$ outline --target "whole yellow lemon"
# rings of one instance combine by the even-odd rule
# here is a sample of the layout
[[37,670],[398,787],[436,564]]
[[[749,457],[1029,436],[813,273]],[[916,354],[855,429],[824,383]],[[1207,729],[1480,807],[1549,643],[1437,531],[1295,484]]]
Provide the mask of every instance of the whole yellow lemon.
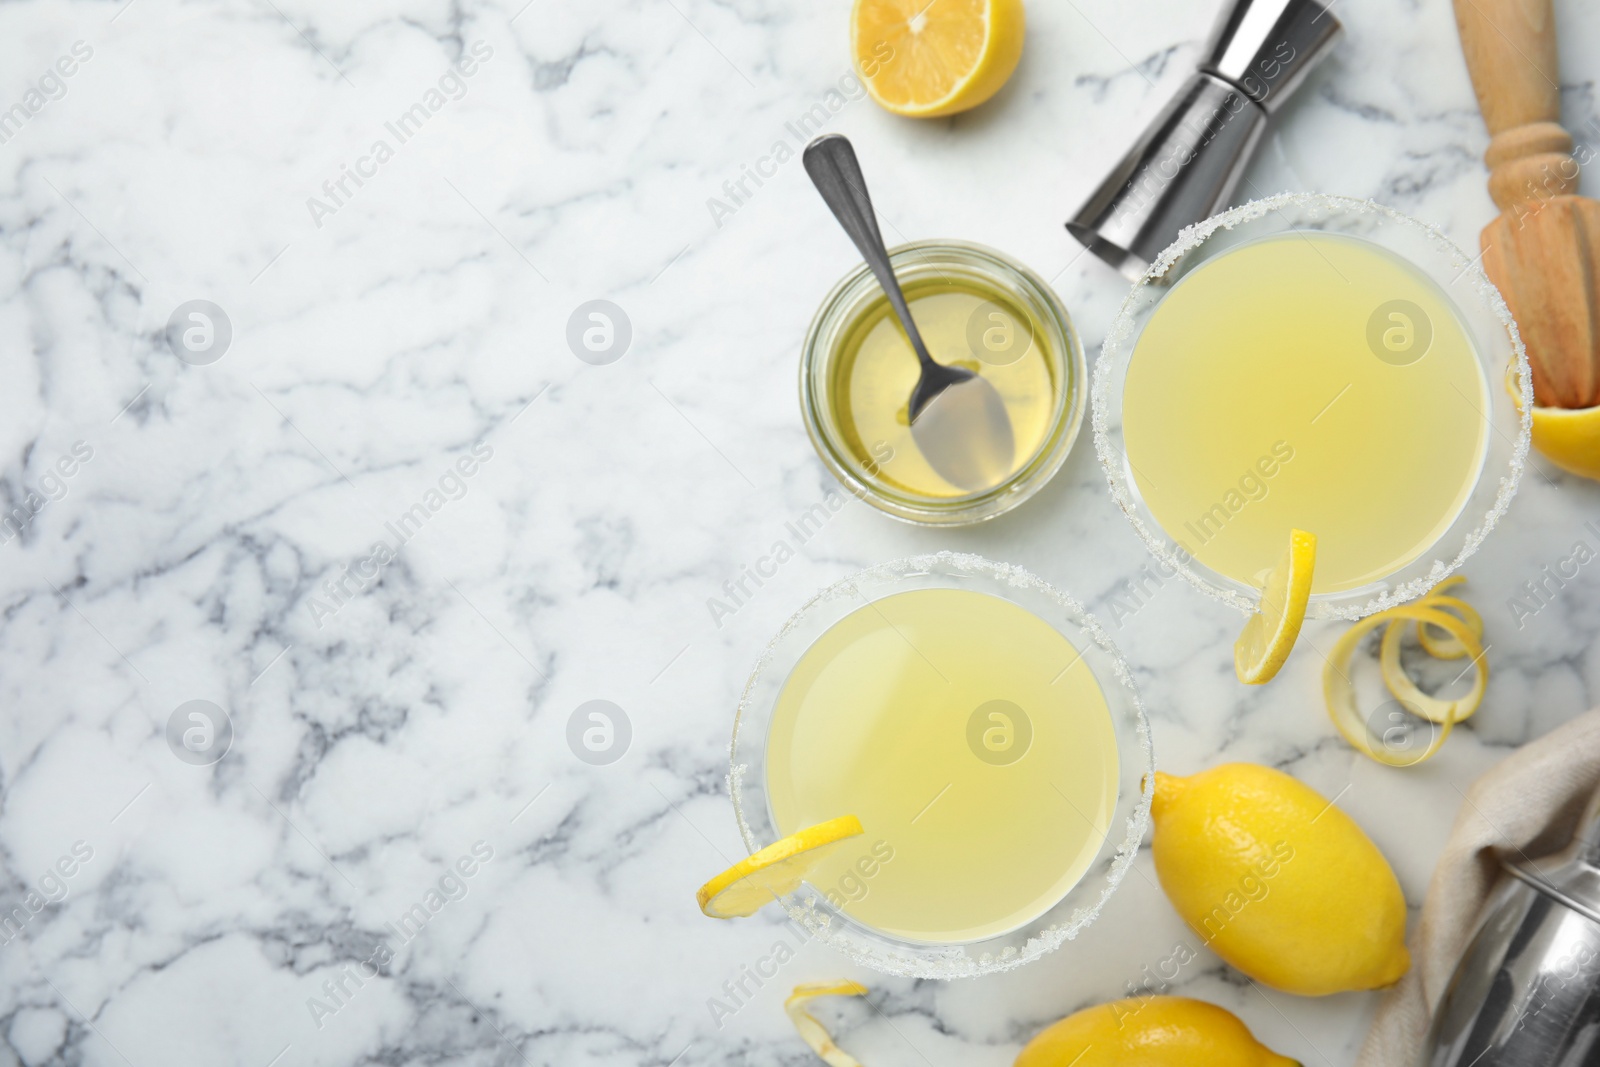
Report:
[[1277,1054],[1258,1043],[1244,1023],[1224,1008],[1190,998],[1163,996],[1119,1000],[1085,1009],[1058,1021],[1037,1035],[1019,1054],[1014,1067],[1282,1067],[1299,1067],[1297,1062]]
[[1404,939],[1406,912],[1402,891],[1386,859],[1353,820],[1310,787],[1271,767],[1232,762],[1184,779],[1157,772],[1152,813],[1154,820],[1153,857],[1161,885],[1183,920],[1222,958],[1249,977],[1286,992],[1309,996],[1375,988],[1395,983],[1410,965]]

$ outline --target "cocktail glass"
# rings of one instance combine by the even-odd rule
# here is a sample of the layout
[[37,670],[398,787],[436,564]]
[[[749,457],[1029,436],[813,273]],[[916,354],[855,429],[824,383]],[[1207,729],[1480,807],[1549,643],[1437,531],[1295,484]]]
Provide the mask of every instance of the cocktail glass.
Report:
[[[1298,193],[1273,196],[1231,209],[1184,231],[1133,287],[1110,329],[1093,371],[1092,422],[1096,449],[1116,501],[1154,557],[1163,577],[1178,575],[1208,595],[1248,614],[1256,611],[1260,588],[1246,577],[1221,573],[1195,557],[1196,531],[1158,518],[1145,495],[1151,479],[1134,467],[1125,430],[1130,369],[1138,357],[1139,340],[1170,293],[1216,258],[1252,242],[1273,238],[1312,240],[1319,236],[1358,238],[1404,260],[1440,295],[1476,354],[1482,387],[1442,389],[1427,402],[1439,404],[1453,427],[1482,427],[1480,456],[1453,515],[1432,516],[1438,536],[1387,572],[1346,588],[1312,592],[1308,617],[1356,619],[1419,597],[1462,566],[1505,513],[1525,466],[1530,439],[1531,379],[1523,345],[1506,305],[1476,262],[1433,228],[1377,203],[1336,196]],[[1393,521],[1361,491],[1325,500],[1366,523]],[[1369,330],[1374,352],[1360,351],[1350,358],[1378,361],[1392,309],[1374,306]],[[1298,447],[1315,448],[1321,430],[1310,425],[1320,414],[1283,412],[1306,424]],[[1216,495],[1235,516],[1248,508],[1232,486],[1216,486]],[[1222,436],[1238,432],[1228,410],[1210,412],[1211,431]],[[1260,313],[1250,293],[1237,293],[1237,317]],[[1304,525],[1319,538],[1319,562],[1328,545],[1329,533]],[[1396,430],[1392,425],[1372,424],[1366,431],[1378,436]],[[1293,362],[1299,353],[1286,344],[1281,359]],[[1392,463],[1409,462],[1404,449],[1395,449]],[[1167,448],[1183,449],[1185,442],[1175,435]],[[1277,561],[1270,556],[1259,560],[1263,571]],[[1291,523],[1285,523],[1279,544],[1286,544]],[[1340,402],[1337,390],[1329,389],[1329,405]],[[1277,469],[1270,457],[1262,469]],[[1409,328],[1404,317],[1391,321]]]
[[[1022,609],[1055,631],[1077,654],[1036,666],[1050,684],[1071,672],[1087,672],[1105,701],[1106,734],[1115,740],[1115,765],[1104,770],[1113,784],[1097,817],[1104,829],[1085,846],[1086,869],[1052,904],[1011,928],[971,940],[944,943],[895,935],[852,918],[849,901],[832,887],[808,883],[780,902],[806,935],[833,946],[858,963],[890,974],[932,978],[968,977],[1017,968],[1057,948],[1092,923],[1134,859],[1149,822],[1153,761],[1148,725],[1127,666],[1099,623],[1072,599],[1021,568],[991,562],[976,556],[946,552],[883,563],[823,590],[791,617],[761,656],[745,688],[735,719],[728,784],[744,845],[753,853],[800,827],[777,827],[769,785],[769,752],[774,716],[792,673],[814,644],[844,619],[862,611],[880,611],[887,598],[913,590],[960,590],[986,594]],[[1082,826],[1087,817],[1057,785],[1023,827],[1014,822],[993,827],[996,833],[1031,835],[1043,845],[1062,827]],[[917,851],[939,829],[935,818],[918,825],[867,826],[863,843],[887,833],[899,850],[901,868],[919,861]],[[929,730],[953,730],[943,747],[967,759],[969,709],[930,705]],[[981,816],[985,798],[982,788],[942,798],[930,787],[928,796],[966,816]],[[1071,714],[1071,708],[1045,706],[1032,708],[1034,737],[1042,739],[1045,717]],[[904,796],[909,823],[915,824],[928,797]],[[1037,743],[1017,759],[1045,760],[1051,751]],[[1055,765],[1035,763],[1034,771],[1052,772]],[[974,749],[970,759],[991,763]]]

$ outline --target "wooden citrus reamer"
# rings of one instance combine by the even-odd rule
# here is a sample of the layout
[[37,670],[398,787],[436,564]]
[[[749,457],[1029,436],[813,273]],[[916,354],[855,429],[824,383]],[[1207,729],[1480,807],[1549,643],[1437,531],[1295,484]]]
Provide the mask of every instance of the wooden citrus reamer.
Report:
[[1556,37],[1551,0],[1454,0],[1454,9],[1467,66],[1491,140],[1485,155],[1491,197],[1503,213],[1480,234],[1484,269],[1506,299],[1524,340],[1531,366],[1536,405],[1584,409],[1600,402],[1600,203],[1576,195],[1579,175],[1572,136],[1558,123],[1560,99]]

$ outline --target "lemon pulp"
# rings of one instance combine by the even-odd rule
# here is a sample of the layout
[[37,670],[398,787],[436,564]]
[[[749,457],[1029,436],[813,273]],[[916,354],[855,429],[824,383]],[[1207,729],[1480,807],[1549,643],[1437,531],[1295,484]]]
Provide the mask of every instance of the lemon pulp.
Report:
[[1020,59],[1025,37],[1025,15],[1022,0],[949,0],[937,5],[920,0],[856,0],[851,21],[851,41],[856,70],[877,102],[895,114],[917,117],[947,116],[975,107],[992,97],[1008,80]]
[[1315,532],[1319,543],[1313,593],[1345,591],[1385,578],[1428,551],[1459,514],[1481,471],[1487,442],[1488,387],[1474,347],[1447,295],[1411,264],[1370,241],[1326,233],[1298,233],[1255,240],[1216,256],[1179,281],[1154,312],[1134,348],[1123,394],[1123,434],[1136,488],[1166,533],[1205,566],[1238,582],[1258,586],[1294,527]]
[[766,750],[766,785],[774,822],[782,835],[848,811],[859,818],[865,833],[834,848],[813,867],[805,880],[855,920],[905,940],[940,943],[980,940],[1027,924],[1058,902],[1089,868],[1109,829],[1118,789],[1117,745],[1108,706],[1093,673],[1070,642],[1042,619],[1005,599],[970,590],[928,589],[902,592],[865,605],[837,623],[808,649],[783,686],[773,713]]

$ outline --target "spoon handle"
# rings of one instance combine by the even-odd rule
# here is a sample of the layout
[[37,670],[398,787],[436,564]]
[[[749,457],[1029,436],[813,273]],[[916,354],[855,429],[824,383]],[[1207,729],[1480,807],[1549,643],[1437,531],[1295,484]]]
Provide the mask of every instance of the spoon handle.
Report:
[[817,190],[854,243],[886,294],[919,359],[924,365],[933,362],[916,327],[892,267],[876,221],[866,184],[850,141],[841,134],[828,134],[812,140],[803,152],[803,163]]

